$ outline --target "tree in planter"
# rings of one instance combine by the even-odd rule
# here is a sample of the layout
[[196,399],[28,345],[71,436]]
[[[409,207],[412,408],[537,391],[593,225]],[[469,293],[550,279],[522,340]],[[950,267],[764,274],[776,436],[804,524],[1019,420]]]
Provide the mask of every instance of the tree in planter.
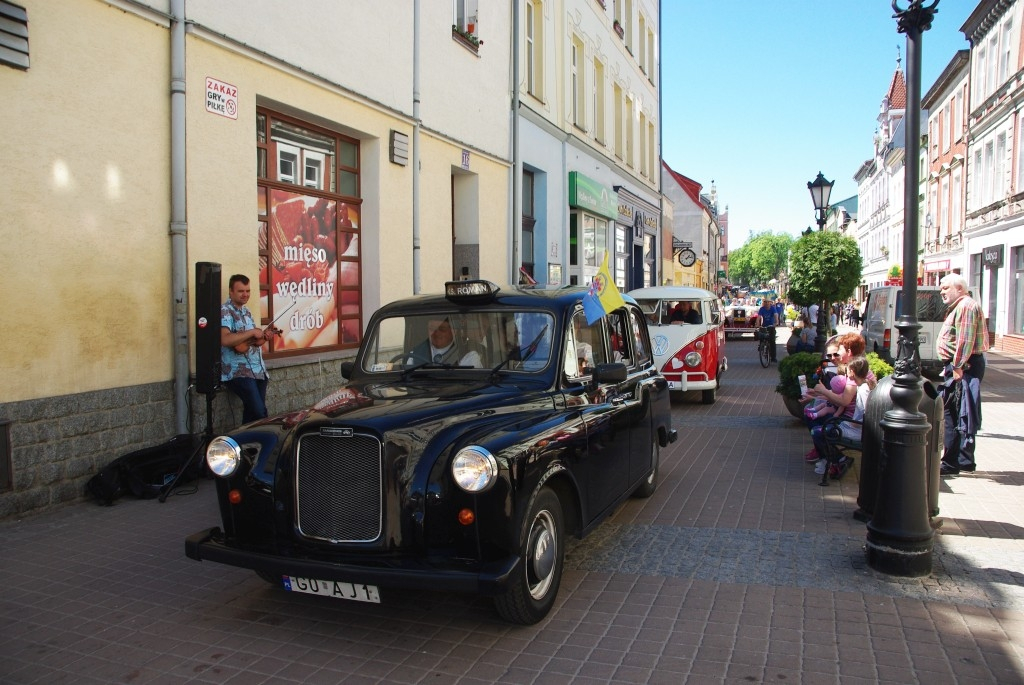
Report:
[[[844,301],[852,295],[861,278],[861,255],[856,240],[831,231],[817,231],[802,236],[793,246],[790,259],[790,298],[805,307],[813,303],[819,304],[819,331],[825,330],[820,324],[829,321],[830,302]],[[816,340],[816,345],[824,346],[824,340]]]

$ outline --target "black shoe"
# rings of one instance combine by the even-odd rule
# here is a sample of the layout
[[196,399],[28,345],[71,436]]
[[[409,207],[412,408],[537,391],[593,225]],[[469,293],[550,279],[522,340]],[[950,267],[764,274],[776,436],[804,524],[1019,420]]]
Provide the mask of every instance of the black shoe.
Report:
[[942,463],[940,470],[940,475],[945,476],[955,476],[959,474],[960,470],[945,463]]
[[967,464],[965,465],[960,465],[959,470],[962,472],[967,472],[971,473],[975,472],[976,468],[976,464]]

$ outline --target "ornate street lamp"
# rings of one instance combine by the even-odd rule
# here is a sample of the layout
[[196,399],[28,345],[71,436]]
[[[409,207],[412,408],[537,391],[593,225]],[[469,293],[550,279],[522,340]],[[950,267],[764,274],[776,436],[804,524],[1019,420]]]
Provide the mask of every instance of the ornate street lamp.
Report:
[[928,435],[931,429],[928,417],[919,410],[924,393],[918,347],[920,326],[917,317],[917,298],[919,207],[919,172],[921,117],[921,34],[930,28],[938,0],[926,6],[923,0],[912,0],[906,9],[899,9],[898,0],[891,0],[899,31],[907,35],[907,57],[906,146],[902,301],[906,303],[896,324],[900,333],[890,396],[894,406],[881,418],[883,458],[880,463],[878,494],[872,517],[867,524],[867,559],[869,566],[881,572],[903,576],[927,576],[932,570],[933,531],[928,509]]
[[[820,170],[815,180],[807,183],[816,213],[816,220],[820,231],[824,230],[830,195],[834,182],[826,180]],[[817,318],[817,331],[815,339],[815,348],[818,353],[824,353],[827,336],[827,322],[831,319],[828,310],[828,303],[820,302]]]

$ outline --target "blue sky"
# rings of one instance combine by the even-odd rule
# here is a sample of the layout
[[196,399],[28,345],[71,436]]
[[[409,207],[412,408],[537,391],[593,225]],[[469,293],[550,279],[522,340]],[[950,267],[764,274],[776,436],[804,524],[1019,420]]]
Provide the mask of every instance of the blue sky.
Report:
[[[906,71],[906,35],[898,33],[890,0],[662,0],[662,89],[663,157],[673,169],[703,184],[706,193],[715,181],[721,210],[729,205],[729,249],[739,248],[752,232],[767,230],[797,234],[816,221],[807,185],[820,171],[834,183],[832,202],[857,195],[854,173],[871,154],[879,107],[896,68],[897,46]],[[931,29],[923,34],[921,95],[925,94],[958,50],[970,47],[959,29],[977,5],[976,0],[940,0]]]

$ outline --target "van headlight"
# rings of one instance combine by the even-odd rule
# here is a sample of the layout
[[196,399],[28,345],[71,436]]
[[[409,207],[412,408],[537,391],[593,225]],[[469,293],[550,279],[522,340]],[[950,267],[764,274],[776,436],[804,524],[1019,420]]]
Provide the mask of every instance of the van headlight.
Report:
[[498,465],[494,456],[485,448],[475,445],[464,448],[457,453],[452,463],[451,469],[453,478],[458,486],[467,492],[473,493],[484,492],[494,484],[498,473]]
[[688,367],[698,367],[701,363],[702,358],[700,353],[694,351],[689,353],[685,355],[684,361]]
[[212,439],[206,451],[206,460],[210,469],[215,475],[225,478],[230,476],[236,471],[241,459],[241,449],[237,442],[230,437],[223,436]]

